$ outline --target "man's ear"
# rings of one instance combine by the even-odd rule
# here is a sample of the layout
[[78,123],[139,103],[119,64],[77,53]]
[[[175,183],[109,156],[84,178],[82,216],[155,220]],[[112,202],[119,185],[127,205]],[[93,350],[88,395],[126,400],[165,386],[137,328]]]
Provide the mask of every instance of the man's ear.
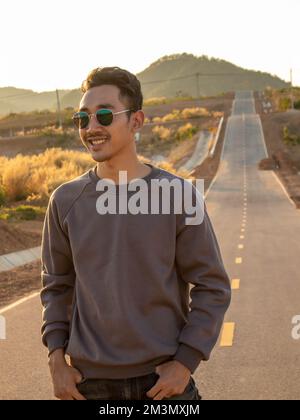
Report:
[[133,130],[136,131],[142,128],[144,123],[145,117],[144,113],[141,109],[133,114]]

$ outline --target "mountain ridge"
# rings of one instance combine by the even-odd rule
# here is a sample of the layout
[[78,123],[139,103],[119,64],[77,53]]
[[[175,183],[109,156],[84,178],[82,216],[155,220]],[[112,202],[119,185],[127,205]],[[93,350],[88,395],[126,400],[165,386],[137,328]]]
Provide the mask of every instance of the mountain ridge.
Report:
[[[212,96],[238,90],[262,90],[268,87],[277,88],[284,88],[290,85],[278,77],[265,72],[245,69],[223,59],[205,56],[196,56],[192,54],[183,53],[162,56],[136,75],[141,82],[144,98],[164,96],[168,97],[185,96]],[[29,89],[23,89],[10,86],[0,88],[0,116],[10,113],[38,111],[47,109],[56,110],[56,91],[35,92]],[[72,107],[76,108],[82,95],[79,89],[59,90],[61,108]]]

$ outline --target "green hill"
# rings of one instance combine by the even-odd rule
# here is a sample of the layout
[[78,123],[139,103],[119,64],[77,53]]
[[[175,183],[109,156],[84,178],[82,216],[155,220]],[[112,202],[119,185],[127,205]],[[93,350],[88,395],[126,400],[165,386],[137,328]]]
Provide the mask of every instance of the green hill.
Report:
[[165,96],[167,97],[179,95],[188,96],[206,96],[217,95],[224,92],[240,90],[262,90],[269,86],[275,88],[282,88],[290,85],[277,77],[269,74],[257,71],[246,70],[226,61],[205,56],[197,57],[191,54],[184,54],[166,56],[161,58],[137,75],[142,83],[145,98],[160,96]]
[[[22,89],[11,87],[0,88],[0,114],[16,113],[21,112],[28,112],[36,110],[55,110],[57,101],[56,96],[56,91],[43,92],[39,93],[26,89]],[[68,90],[59,90],[60,96],[62,98],[71,91]]]
[[[284,88],[290,85],[277,77],[266,73],[244,69],[226,61],[205,56],[197,57],[191,54],[184,53],[165,56],[156,61],[143,71],[137,75],[142,84],[143,93],[145,98],[164,96],[168,97],[183,96],[207,96],[218,95],[224,92],[240,90],[262,90],[269,86],[275,88]],[[0,115],[25,111],[26,112],[37,110],[56,110],[56,91],[38,93],[31,90],[20,89],[12,87],[0,88]],[[80,89],[60,90],[61,108],[72,107],[77,107],[81,96]]]

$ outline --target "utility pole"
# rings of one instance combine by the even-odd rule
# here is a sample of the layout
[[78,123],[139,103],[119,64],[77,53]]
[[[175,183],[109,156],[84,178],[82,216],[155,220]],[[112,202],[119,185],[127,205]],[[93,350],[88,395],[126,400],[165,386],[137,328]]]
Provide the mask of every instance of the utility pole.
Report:
[[199,79],[200,74],[198,71],[196,74],[196,79],[197,87],[196,85],[197,89],[197,98],[200,98],[200,94]]
[[200,74],[198,71],[196,74],[197,94],[197,98],[200,104],[200,89],[199,80]]
[[291,89],[290,91],[291,105],[291,109],[294,109],[294,105],[293,90],[293,71],[291,67],[290,72],[290,85]]
[[57,106],[58,120],[59,124],[59,128],[62,129],[62,119],[61,110],[59,94],[58,90],[56,89]]

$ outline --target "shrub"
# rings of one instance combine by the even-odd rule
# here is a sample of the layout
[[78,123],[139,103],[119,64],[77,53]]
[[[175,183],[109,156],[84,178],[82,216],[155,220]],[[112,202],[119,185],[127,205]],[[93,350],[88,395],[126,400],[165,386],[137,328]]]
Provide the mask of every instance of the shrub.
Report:
[[4,205],[6,201],[5,199],[5,195],[4,191],[0,185],[0,206],[3,206]]
[[13,219],[20,220],[34,220],[38,218],[38,216],[40,216],[44,217],[46,211],[46,207],[31,206],[25,205],[20,205],[20,206],[13,208],[9,208],[3,209],[0,213],[0,219],[5,220],[9,220]]
[[182,117],[181,112],[182,111],[175,109],[172,111],[173,112],[168,114],[161,118],[162,122],[167,122],[181,119]]
[[156,166],[162,169],[172,173],[183,178],[195,179],[193,178],[195,177],[190,176],[188,171],[187,171],[183,169],[175,169],[173,165],[167,161],[162,161],[160,162],[156,162],[155,165]]
[[194,126],[190,123],[188,123],[182,126],[177,130],[176,137],[179,140],[183,140],[188,138],[192,138],[197,131],[197,127]]
[[32,220],[36,219],[37,214],[35,209],[32,207],[23,205],[18,207],[15,210],[20,219],[25,220]]
[[92,167],[94,162],[89,154],[82,152],[63,150],[60,148],[51,148],[42,153],[37,155],[27,156],[18,155],[14,158],[8,159],[0,159],[0,188],[4,193],[7,202],[29,199],[46,200],[55,188],[61,184],[78,176]]
[[298,100],[294,102],[294,108],[300,110],[300,100]]
[[295,134],[291,134],[288,127],[286,126],[284,126],[283,131],[283,142],[287,145],[295,146],[300,144],[300,136],[298,136]]
[[[186,119],[204,117],[215,116],[205,108],[193,107],[195,108],[186,108],[182,110],[175,109],[170,113],[162,117],[155,117],[151,120],[155,123],[169,122],[172,121]],[[216,113],[216,116],[221,116],[224,114],[220,113]]]
[[30,172],[28,171],[28,167],[27,163],[26,158],[21,155],[17,155],[14,159],[8,159],[7,163],[3,169],[2,176],[2,187],[4,191],[5,195],[9,201],[16,201],[21,200],[26,198],[28,192],[27,189],[27,182],[30,176]]
[[279,100],[279,110],[281,111],[285,111],[291,108],[291,102],[290,98],[285,97],[281,97]]
[[182,118],[185,119],[201,117],[205,116],[206,117],[210,116],[210,112],[207,109],[203,108],[196,107],[194,108],[186,108],[183,110],[182,111]]
[[161,126],[156,126],[152,129],[152,133],[154,134],[154,139],[163,140],[165,141],[170,140],[172,132],[171,133],[171,129]]
[[146,99],[144,102],[144,106],[151,106],[165,104],[167,103],[167,98],[165,97],[154,97],[152,98]]

